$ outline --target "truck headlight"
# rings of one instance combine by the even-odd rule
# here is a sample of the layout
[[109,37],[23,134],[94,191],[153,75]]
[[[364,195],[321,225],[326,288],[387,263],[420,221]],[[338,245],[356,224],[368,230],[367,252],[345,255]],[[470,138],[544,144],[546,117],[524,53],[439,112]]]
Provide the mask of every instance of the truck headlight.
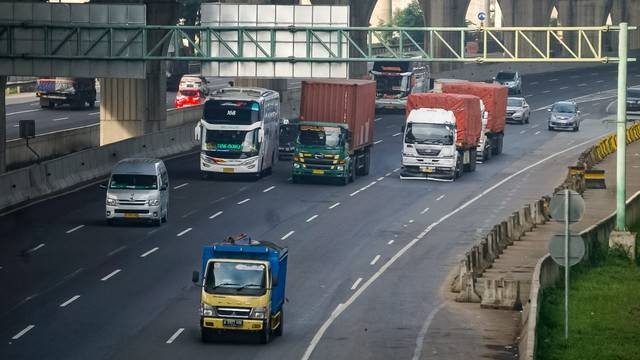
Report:
[[296,162],[295,163],[294,161],[293,166],[295,169],[299,169],[300,168],[300,164]]
[[111,198],[107,198],[106,203],[106,205],[111,206],[116,206],[117,204],[117,199]]
[[160,200],[156,199],[149,199],[148,201],[148,205],[151,206],[158,206],[160,202]]
[[216,316],[216,312],[215,307],[209,305],[204,303],[201,303],[200,310],[201,316],[208,316],[206,317]]
[[342,165],[337,165],[336,168],[338,171],[344,171],[344,166]]
[[267,308],[265,307],[255,307],[257,308],[253,308],[251,313],[250,316],[251,318],[256,319],[264,319],[266,318]]
[[451,157],[454,155],[453,152],[454,151],[452,147],[443,147],[439,154],[439,157]]

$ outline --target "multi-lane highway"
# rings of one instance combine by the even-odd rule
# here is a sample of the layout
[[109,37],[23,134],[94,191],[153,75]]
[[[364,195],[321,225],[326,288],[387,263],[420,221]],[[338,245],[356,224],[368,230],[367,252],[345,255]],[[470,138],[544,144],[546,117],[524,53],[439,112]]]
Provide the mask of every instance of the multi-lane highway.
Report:
[[[534,110],[529,125],[508,125],[503,153],[454,183],[401,181],[397,174],[400,159],[402,115],[381,115],[376,123],[371,175],[346,186],[327,184],[291,184],[287,163],[279,163],[273,175],[259,180],[200,180],[196,153],[167,160],[171,181],[170,220],[160,228],[141,225],[106,226],[103,217],[105,194],[93,186],[0,217],[0,289],[0,358],[7,359],[189,359],[211,357],[230,359],[262,358],[267,359],[350,359],[427,358],[432,353],[421,345],[430,337],[447,335],[429,332],[430,321],[452,316],[440,308],[439,288],[458,256],[486,229],[524,203],[551,191],[564,177],[567,165],[599,136],[613,130],[613,124],[603,121],[612,98],[610,93],[598,93],[616,87],[615,66],[605,66],[595,69],[544,74],[525,78],[526,98]],[[284,336],[267,345],[258,345],[245,338],[230,338],[215,344],[201,344],[198,323],[199,289],[190,284],[191,271],[199,267],[201,246],[240,231],[290,247]],[[547,106],[558,100],[578,97],[584,119],[579,132],[549,132],[546,128]],[[640,84],[640,72],[631,71],[629,84]]]

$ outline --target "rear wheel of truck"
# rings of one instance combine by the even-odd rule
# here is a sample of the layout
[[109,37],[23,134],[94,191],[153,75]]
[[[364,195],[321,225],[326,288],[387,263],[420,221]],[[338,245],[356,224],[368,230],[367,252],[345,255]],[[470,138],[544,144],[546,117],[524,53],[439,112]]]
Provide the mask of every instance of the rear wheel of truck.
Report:
[[301,183],[301,177],[297,175],[292,175],[292,183],[297,184]]
[[477,153],[476,149],[467,150],[469,151],[469,163],[463,165],[463,168],[464,172],[471,172],[475,171],[476,165],[476,161]]
[[503,150],[503,134],[499,134],[497,138],[497,153],[494,152],[494,154],[501,154]]
[[459,155],[458,158],[454,172],[452,179],[453,180],[454,180],[461,177],[463,173],[463,166],[462,155]]
[[486,146],[484,151],[483,154],[482,160],[485,162],[490,160],[492,157],[492,148],[489,144],[489,146]]
[[280,319],[278,327],[274,330],[274,335],[280,337],[278,336],[282,336],[283,332],[284,320],[284,313],[283,308],[280,312]]
[[371,150],[367,149],[364,155],[364,163],[362,171],[362,175],[365,176],[369,175],[370,169],[371,158],[370,157],[370,151]]

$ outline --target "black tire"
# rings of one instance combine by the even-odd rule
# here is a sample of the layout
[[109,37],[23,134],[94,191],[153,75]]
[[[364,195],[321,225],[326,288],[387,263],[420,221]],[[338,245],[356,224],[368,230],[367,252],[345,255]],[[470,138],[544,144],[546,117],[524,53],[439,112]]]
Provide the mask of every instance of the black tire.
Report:
[[157,227],[160,227],[161,226],[163,222],[162,220],[162,216],[160,215],[161,216],[157,219],[154,219],[153,221],[153,225]]
[[113,226],[114,224],[114,220],[112,219],[106,219],[106,224],[109,226]]
[[364,164],[362,172],[362,175],[365,176],[369,175],[370,169],[371,158],[370,157],[370,152],[371,151],[367,150],[364,156]]
[[463,165],[463,171],[466,172],[474,172],[476,168],[477,151],[476,149],[473,149],[469,150],[469,163]]
[[548,124],[548,129],[549,131],[553,131],[554,129],[550,126]]
[[279,337],[283,335],[284,317],[284,313],[283,309],[281,309],[280,314],[280,322],[278,326],[274,331],[274,335]]
[[271,334],[270,322],[268,320],[264,322],[264,326],[262,331],[259,334],[260,337],[259,340],[261,344],[268,344],[270,340]]
[[301,177],[297,175],[292,175],[292,183],[297,184],[301,183],[302,181],[301,182]]
[[499,135],[494,136],[496,137],[492,137],[491,142],[491,149],[492,155],[499,155],[500,147],[499,141],[500,141]]
[[206,329],[208,328],[201,327],[201,339],[203,343],[208,343],[213,341],[213,335],[211,331],[212,330]]
[[485,162],[489,161],[492,157],[492,149],[489,145],[488,147],[485,147],[485,150],[483,154],[483,162]]
[[88,106],[91,110],[92,109],[95,107],[95,100],[92,100],[88,102]]
[[209,178],[209,173],[205,171],[201,171],[201,178],[205,180]]
[[162,222],[166,223],[168,220],[168,209],[165,209],[165,215],[161,218]]
[[461,177],[463,173],[462,164],[462,157],[458,157],[458,162],[457,160],[456,166],[452,180],[453,180],[457,179]]
[[531,123],[530,122],[530,115],[527,115],[525,124],[526,123],[527,124]]
[[352,159],[351,172],[350,181],[352,182],[360,175],[358,171],[358,158],[355,154]]

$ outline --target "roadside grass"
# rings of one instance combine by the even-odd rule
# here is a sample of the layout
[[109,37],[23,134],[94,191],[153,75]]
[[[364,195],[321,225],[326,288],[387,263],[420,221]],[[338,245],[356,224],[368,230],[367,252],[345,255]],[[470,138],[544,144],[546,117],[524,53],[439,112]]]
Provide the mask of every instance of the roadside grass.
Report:
[[[598,266],[592,267],[580,265],[572,268],[569,298],[569,341],[564,341],[564,280],[555,288],[549,288],[544,291],[538,329],[536,358],[547,360],[561,359],[566,360],[610,359],[623,360],[640,360],[640,267],[619,254],[611,253]],[[633,229],[637,233],[640,229],[640,224]],[[636,242],[640,244],[640,235]]]

